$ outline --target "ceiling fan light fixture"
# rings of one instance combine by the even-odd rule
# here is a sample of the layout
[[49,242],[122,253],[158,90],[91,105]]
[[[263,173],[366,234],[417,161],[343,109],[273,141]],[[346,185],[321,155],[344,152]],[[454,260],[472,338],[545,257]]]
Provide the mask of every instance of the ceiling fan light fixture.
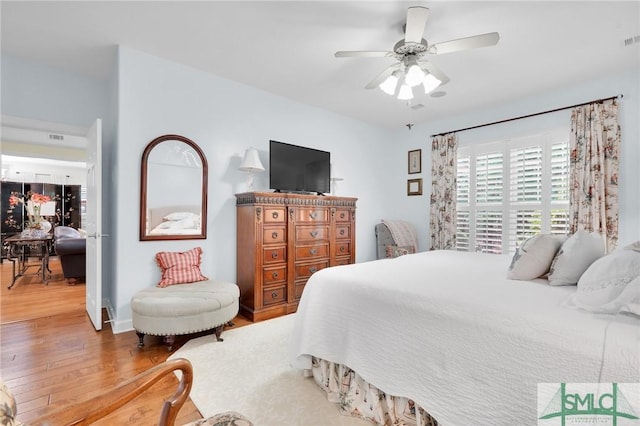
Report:
[[408,100],[413,99],[413,95],[412,90],[410,86],[406,84],[403,84],[400,88],[399,94],[398,95],[398,99],[401,100]]
[[425,94],[429,93],[438,87],[441,83],[441,81],[431,74],[427,74],[422,81],[423,87],[424,85]]
[[414,87],[422,83],[425,77],[425,73],[420,67],[420,66],[415,63],[411,64],[413,65],[408,66],[405,78],[405,83],[411,87]]
[[387,94],[392,96],[395,94],[397,87],[398,83],[397,72],[395,72],[386,79],[379,85],[380,89]]

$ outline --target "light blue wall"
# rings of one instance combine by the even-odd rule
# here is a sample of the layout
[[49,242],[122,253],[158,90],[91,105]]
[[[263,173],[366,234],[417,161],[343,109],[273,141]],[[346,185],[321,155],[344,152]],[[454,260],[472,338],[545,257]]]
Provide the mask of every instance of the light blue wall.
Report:
[[[494,108],[468,112],[413,127],[410,131],[403,130],[395,132],[396,140],[402,142],[389,160],[391,170],[406,170],[407,150],[422,148],[423,173],[419,175],[393,174],[395,191],[390,192],[391,197],[396,194],[394,202],[398,207],[397,212],[403,212],[405,218],[418,225],[420,249],[429,248],[429,200],[431,180],[430,175],[430,135],[554,109],[621,94],[619,114],[622,140],[621,149],[619,190],[620,225],[619,230],[619,242],[623,245],[640,239],[640,154],[640,69],[621,74],[612,73],[610,77],[545,93]],[[563,111],[486,127],[459,133],[459,145],[463,145],[506,139],[570,124],[570,110]],[[406,185],[406,178],[423,177],[425,187],[424,196],[397,196]]]
[[108,82],[74,74],[57,68],[26,61],[22,59],[2,52],[1,61],[1,73],[0,83],[2,88],[1,99],[2,114],[7,115],[89,128],[96,118],[104,118],[107,112]]
[[[203,271],[206,276],[235,281],[236,265],[235,193],[246,191],[246,175],[238,170],[245,149],[252,146],[258,150],[263,163],[268,169],[268,143],[270,139],[331,151],[331,161],[345,180],[339,183],[337,195],[358,197],[357,210],[357,262],[375,259],[375,243],[374,226],[386,212],[394,209],[385,200],[389,170],[386,159],[394,148],[390,141],[390,132],[338,115],[302,104],[125,47],[119,47],[119,74],[118,149],[113,166],[115,192],[117,235],[115,243],[116,269],[113,281],[117,288],[116,299],[111,301],[117,313],[116,330],[127,330],[130,326],[130,298],[136,291],[155,284],[161,276],[153,258],[158,251],[183,251],[195,246],[203,247]],[[138,241],[138,224],[140,168],[140,158],[147,143],[158,136],[171,133],[185,136],[198,143],[207,157],[209,169],[208,238],[204,240],[178,241]],[[256,176],[254,190],[266,190],[268,186],[268,172]]]
[[118,187],[117,177],[114,171],[115,160],[118,150],[117,138],[119,106],[119,78],[118,67],[119,61],[116,54],[111,70],[106,101],[106,109],[105,122],[103,126],[103,145],[102,156],[103,172],[102,181],[103,197],[102,220],[103,232],[109,235],[102,239],[103,249],[102,282],[103,286],[102,293],[105,300],[105,306],[109,311],[110,318],[115,318],[114,305],[110,302],[117,299],[117,293],[118,289],[114,279],[117,264],[114,249],[118,240],[117,204],[114,196]]
[[[97,118],[104,118],[103,150],[105,205],[105,229],[110,235],[106,244],[104,286],[116,332],[130,329],[130,296],[139,289],[153,285],[160,277],[154,261],[155,252],[166,250],[184,250],[200,244],[204,250],[203,271],[210,276],[233,281],[235,277],[235,193],[245,191],[246,176],[237,169],[245,149],[251,146],[258,148],[263,163],[268,167],[268,140],[273,139],[330,151],[334,165],[344,179],[338,186],[338,195],[358,197],[357,224],[357,262],[375,259],[374,225],[382,218],[411,220],[418,228],[421,250],[428,249],[430,134],[555,108],[621,93],[622,154],[620,186],[620,240],[624,242],[640,239],[640,124],[639,87],[638,72],[619,75],[578,86],[563,88],[496,108],[466,112],[447,119],[393,131],[378,128],[142,53],[122,46],[118,51],[111,80],[97,81],[2,54],[2,114],[88,127]],[[182,134],[200,144],[209,162],[208,238],[204,240],[157,242],[138,242],[140,159],[145,145],[154,138],[165,133]],[[504,138],[553,126],[568,119],[567,111],[461,133],[461,144]],[[423,174],[407,175],[407,151],[422,148]],[[415,177],[424,178],[424,195],[407,197],[406,180]],[[256,176],[255,190],[267,189],[268,173]]]

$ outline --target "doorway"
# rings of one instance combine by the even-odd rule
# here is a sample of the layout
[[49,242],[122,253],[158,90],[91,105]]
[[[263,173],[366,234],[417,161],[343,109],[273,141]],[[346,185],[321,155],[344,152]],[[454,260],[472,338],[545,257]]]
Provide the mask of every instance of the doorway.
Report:
[[[82,229],[86,221],[86,143],[84,135],[87,129],[78,129],[67,126],[2,116],[2,155],[0,159],[1,182],[14,182],[35,192],[56,194],[59,202],[55,217],[48,217],[60,224]],[[4,259],[1,265],[2,289],[1,323],[44,317],[56,314],[84,314],[85,309],[86,289],[85,281],[70,285],[64,278],[60,261],[52,250],[50,263],[51,275],[47,283],[43,283],[37,273],[25,272],[25,276],[18,279],[11,290],[7,289],[15,275],[15,264]],[[9,197],[3,187],[3,199]],[[3,241],[6,233],[10,229],[3,229]]]

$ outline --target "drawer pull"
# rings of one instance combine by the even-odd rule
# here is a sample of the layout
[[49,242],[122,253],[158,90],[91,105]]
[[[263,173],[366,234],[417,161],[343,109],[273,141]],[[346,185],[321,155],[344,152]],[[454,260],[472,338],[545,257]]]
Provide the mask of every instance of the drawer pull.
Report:
[[277,219],[279,215],[279,213],[277,212],[273,212],[272,214],[272,218],[275,219]]
[[273,232],[272,235],[272,239],[277,239],[278,237],[278,232]]
[[315,248],[313,248],[309,250],[309,252],[312,256],[313,255],[317,254],[318,250]]
[[274,291],[274,292],[271,293],[272,300],[273,299],[277,299],[278,295],[278,293]]
[[345,233],[345,230],[343,229],[340,230],[340,234],[342,237]]
[[340,218],[343,219],[345,218],[345,213],[343,212],[340,213]]
[[316,230],[312,231],[311,230],[310,235],[313,239],[314,238],[318,235],[318,231]]
[[317,269],[316,267],[310,267],[309,270],[309,272],[313,274],[314,273],[318,270]]
[[272,278],[276,279],[277,277],[278,279],[279,273],[277,271],[273,271],[275,272],[272,272]]
[[340,246],[340,252],[344,252],[345,250],[345,246]]
[[278,252],[274,251],[274,253],[273,251],[271,257],[274,259],[278,258]]
[[318,211],[317,213],[317,211],[313,211],[309,213],[309,217],[312,219],[316,219]]

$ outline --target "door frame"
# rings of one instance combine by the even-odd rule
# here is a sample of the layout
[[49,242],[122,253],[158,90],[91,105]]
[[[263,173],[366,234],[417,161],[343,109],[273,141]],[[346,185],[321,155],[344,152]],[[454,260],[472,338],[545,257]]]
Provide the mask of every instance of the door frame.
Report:
[[[16,143],[28,145],[43,146],[53,148],[57,147],[84,150],[86,157],[86,152],[88,143],[86,135],[91,128],[85,128],[63,124],[1,114],[0,117],[0,124],[3,142]],[[63,158],[54,158],[49,155],[45,155],[37,157],[34,152],[27,151],[19,153],[12,151],[7,152],[3,149],[2,154],[20,156],[28,156],[32,158],[42,158],[75,161],[80,161],[76,158],[71,159]],[[103,292],[101,287],[99,304],[100,303],[102,307],[107,306],[102,296]],[[102,262],[102,259],[95,259],[96,262]],[[97,331],[101,328],[96,327]]]

